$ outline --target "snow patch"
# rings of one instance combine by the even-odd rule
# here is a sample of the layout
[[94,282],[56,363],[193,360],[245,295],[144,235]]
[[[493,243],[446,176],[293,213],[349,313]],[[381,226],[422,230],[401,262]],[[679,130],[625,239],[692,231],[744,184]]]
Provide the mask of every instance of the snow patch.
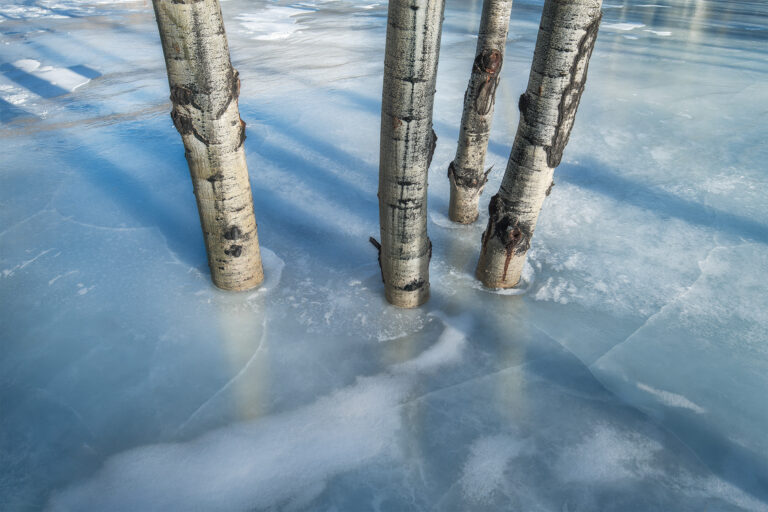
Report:
[[625,22],[621,23],[614,23],[602,24],[599,28],[604,29],[622,31],[630,31],[635,29],[644,27],[645,25],[641,23],[632,23]]
[[319,489],[334,475],[353,470],[369,460],[396,449],[396,436],[402,421],[396,407],[407,396],[407,380],[390,376],[360,378],[356,384],[326,396],[307,406],[260,420],[234,425],[213,431],[191,442],[140,447],[111,457],[94,478],[54,494],[47,511],[92,510],[131,511],[196,510],[205,511],[262,509],[296,500],[305,501],[307,489]]
[[442,315],[433,315],[441,318],[446,327],[439,337],[436,343],[415,358],[400,364],[394,366],[394,371],[409,373],[427,373],[436,369],[442,366],[459,362],[462,358],[462,354],[467,342],[466,328],[462,330],[447,323]]
[[78,270],[73,270],[67,272],[63,274],[60,274],[49,280],[48,284],[49,286],[53,285],[56,281],[60,279],[79,272]]
[[[533,296],[534,300],[545,301],[551,301],[563,304],[568,304],[577,294],[578,290],[573,284],[563,278],[555,277],[549,277],[546,281],[536,292]],[[604,288],[604,283],[602,283]]]
[[460,482],[463,494],[467,499],[477,502],[488,502],[492,496],[493,492],[501,488],[504,482],[504,472],[510,461],[520,453],[522,446],[520,442],[508,436],[500,435],[484,437],[474,441],[470,449],[470,454],[463,467]]
[[634,432],[622,431],[606,424],[601,424],[581,443],[564,451],[558,461],[558,471],[563,480],[571,482],[609,482],[634,477],[642,477],[652,473],[650,463],[655,454],[663,448],[655,441]]
[[246,13],[238,15],[236,18],[244,29],[252,35],[251,39],[267,41],[283,40],[288,38],[300,28],[292,17],[307,11],[291,7],[277,6],[268,6],[266,9],[258,13]]
[[15,67],[25,72],[33,75],[51,84],[71,92],[82,86],[90,82],[90,78],[85,77],[69,69],[50,66],[41,66],[40,62],[33,59],[21,59],[12,63]]
[[16,272],[25,268],[29,265],[33,263],[40,258],[54,250],[55,249],[50,248],[41,252],[36,256],[17,265],[11,268],[2,270],[2,277],[7,278],[13,276]]
[[639,389],[655,396],[663,403],[669,406],[683,408],[691,410],[698,414],[706,413],[706,409],[703,408],[692,402],[683,396],[663,390],[656,389],[642,383],[637,383],[638,390]]
[[417,381],[414,373],[429,371],[458,360],[465,342],[465,334],[447,325],[436,344],[411,361],[394,366],[395,372],[368,377],[359,377],[354,385],[343,388],[295,410],[218,429],[190,442],[152,445],[136,448],[111,457],[93,478],[53,494],[46,509],[50,512],[77,510],[143,511],[186,510],[214,511],[225,510],[252,510],[311,501],[333,476],[354,470],[372,459],[396,455],[398,451],[398,436],[402,421],[398,407],[407,401]]

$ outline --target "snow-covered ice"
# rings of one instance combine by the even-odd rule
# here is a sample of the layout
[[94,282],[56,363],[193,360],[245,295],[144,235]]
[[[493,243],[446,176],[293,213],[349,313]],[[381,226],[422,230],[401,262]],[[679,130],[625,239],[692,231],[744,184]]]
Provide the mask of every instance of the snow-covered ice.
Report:
[[377,166],[386,3],[367,0],[228,0],[222,3],[233,61],[241,76],[240,112],[248,127],[246,144],[266,277],[262,289],[228,294],[212,287],[183,148],[169,117],[168,84],[150,2],[103,0],[8,0],[0,6],[0,388],[0,511],[338,510],[533,511],[768,510],[768,294],[764,277],[768,271],[768,126],[764,121],[768,99],[768,7],[765,3],[669,0],[646,4],[608,2],[574,129],[539,222],[521,287],[502,293],[482,288],[472,277],[490,196],[499,185],[517,123],[517,100],[526,84],[542,1],[515,0],[487,165],[494,166],[476,225],[456,226],[447,219],[448,185],[445,173],[454,153],[463,96],[473,57],[481,0],[447,0],[433,124],[439,138],[430,173],[431,301],[418,311],[387,306],[370,236],[378,237]]

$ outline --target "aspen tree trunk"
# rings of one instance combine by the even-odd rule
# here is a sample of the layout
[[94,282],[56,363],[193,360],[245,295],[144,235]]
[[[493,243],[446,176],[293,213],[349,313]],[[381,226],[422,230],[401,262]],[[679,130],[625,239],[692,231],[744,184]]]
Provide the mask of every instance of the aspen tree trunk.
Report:
[[482,246],[476,274],[485,286],[496,288],[510,288],[518,283],[543,201],[551,189],[554,169],[558,166],[567,143],[586,80],[589,59],[594,46],[601,17],[601,0],[546,0],[544,6],[527,89],[519,101],[520,121],[504,177],[499,192],[491,200],[489,206],[490,219],[482,238]]
[[480,24],[476,53],[468,86],[464,98],[464,106],[456,155],[448,170],[450,189],[449,218],[454,221],[465,224],[473,223],[477,219],[479,198],[487,181],[487,173],[484,169],[486,155],[493,115],[496,90],[500,79],[513,0],[484,0]]
[[215,285],[225,290],[246,290],[262,283],[263,275],[253,204],[243,143],[245,139],[245,124],[239,116],[238,101],[240,84],[237,71],[231,65],[227,41],[218,0],[152,0],[164,52],[173,106],[171,117],[182,138],[196,196],[212,279]]
[[394,305],[407,308],[421,305],[429,299],[429,275],[428,270],[432,246],[427,234],[427,173],[436,143],[436,136],[432,128],[432,113],[444,4],[444,0],[390,0],[389,6],[382,105],[379,184],[379,200],[381,239],[379,257],[387,300]]

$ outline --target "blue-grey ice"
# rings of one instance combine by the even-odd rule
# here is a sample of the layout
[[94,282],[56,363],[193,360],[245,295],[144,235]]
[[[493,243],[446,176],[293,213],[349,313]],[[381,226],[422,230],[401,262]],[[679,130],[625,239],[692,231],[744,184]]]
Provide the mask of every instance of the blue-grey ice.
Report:
[[224,293],[211,286],[183,145],[169,118],[168,85],[151,2],[103,0],[1,0],[0,13],[0,511],[179,511],[712,511],[768,511],[768,205],[768,3],[751,1],[657,0],[648,3],[608,0],[573,134],[544,207],[520,289],[501,294],[484,289],[472,278],[490,196],[498,186],[516,128],[518,98],[526,85],[542,1],[515,0],[488,161],[494,168],[477,225],[460,227],[449,222],[447,166],[453,157],[465,88],[474,55],[481,0],[447,0],[433,122],[439,139],[430,174],[431,302],[417,311],[387,306],[370,236],[378,236],[377,171],[386,2],[382,0],[228,0],[222,2],[233,62],[241,77],[240,113],[247,124],[246,146],[266,276],[262,289],[241,293]]

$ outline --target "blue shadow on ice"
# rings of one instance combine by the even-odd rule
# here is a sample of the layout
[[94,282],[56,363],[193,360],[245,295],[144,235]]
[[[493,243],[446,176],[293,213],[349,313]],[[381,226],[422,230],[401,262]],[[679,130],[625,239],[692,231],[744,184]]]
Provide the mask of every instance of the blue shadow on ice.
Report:
[[68,69],[86,78],[93,79],[100,77],[101,73],[96,70],[85,65],[75,65],[67,67]]
[[[166,240],[168,247],[178,258],[191,266],[202,268],[206,265],[206,256],[202,237],[199,232],[199,223],[197,218],[180,215],[173,210],[174,198],[163,197],[162,190],[155,190],[140,177],[132,176],[130,170],[121,168],[91,151],[79,147],[75,141],[71,141],[74,148],[71,152],[61,152],[61,158],[99,190],[105,196],[110,198],[116,206],[146,227],[155,226]],[[132,149],[136,151],[146,151],[152,142],[144,145],[142,150]],[[163,158],[158,148],[157,161],[162,162]],[[126,146],[126,154],[130,154],[132,150]],[[79,199],[87,202],[87,197]],[[165,141],[160,136],[159,141]]]
[[20,108],[13,104],[1,98],[0,99],[0,123],[7,123],[13,120],[18,118],[29,117],[34,117],[33,115]]
[[[597,160],[584,158],[579,165],[564,163],[555,172],[555,181],[561,180],[635,206],[655,212],[663,216],[677,218],[694,225],[709,227],[728,234],[768,244],[768,226],[760,222],[685,199],[668,192],[650,187],[637,181],[622,177]],[[363,95],[352,91],[340,91],[330,90],[329,94],[338,96],[370,113],[379,115],[381,106],[380,99]],[[502,155],[508,155],[511,148],[511,140],[509,146],[492,140],[489,143],[489,150]],[[458,134],[458,127],[435,121],[434,126],[438,133]],[[287,129],[283,126],[281,130],[288,134],[297,128]],[[299,139],[312,141],[313,137],[304,135]],[[329,145],[325,143],[317,148],[327,150]],[[354,163],[346,158],[345,164]],[[338,148],[333,156],[338,158]],[[366,168],[370,168],[371,164],[364,164]]]
[[684,199],[671,193],[643,185],[634,180],[624,178],[594,159],[583,159],[581,164],[562,164],[554,176],[580,187],[590,189],[623,202],[655,212],[664,217],[674,217],[689,223],[716,229],[725,233],[756,241],[768,245],[768,226],[757,221]]
[[4,63],[0,65],[0,72],[9,79],[24,87],[34,93],[44,98],[50,98],[67,94],[69,91],[18,68],[12,64]]
[[[562,180],[585,189],[591,190],[619,201],[652,211],[664,217],[674,217],[689,223],[712,228],[722,232],[758,242],[768,244],[768,226],[760,222],[685,199],[671,193],[645,185],[635,180],[624,178],[604,164],[596,160],[582,157],[579,164],[562,163],[555,172],[555,181]],[[510,147],[490,140],[489,150],[504,155],[509,153]]]

